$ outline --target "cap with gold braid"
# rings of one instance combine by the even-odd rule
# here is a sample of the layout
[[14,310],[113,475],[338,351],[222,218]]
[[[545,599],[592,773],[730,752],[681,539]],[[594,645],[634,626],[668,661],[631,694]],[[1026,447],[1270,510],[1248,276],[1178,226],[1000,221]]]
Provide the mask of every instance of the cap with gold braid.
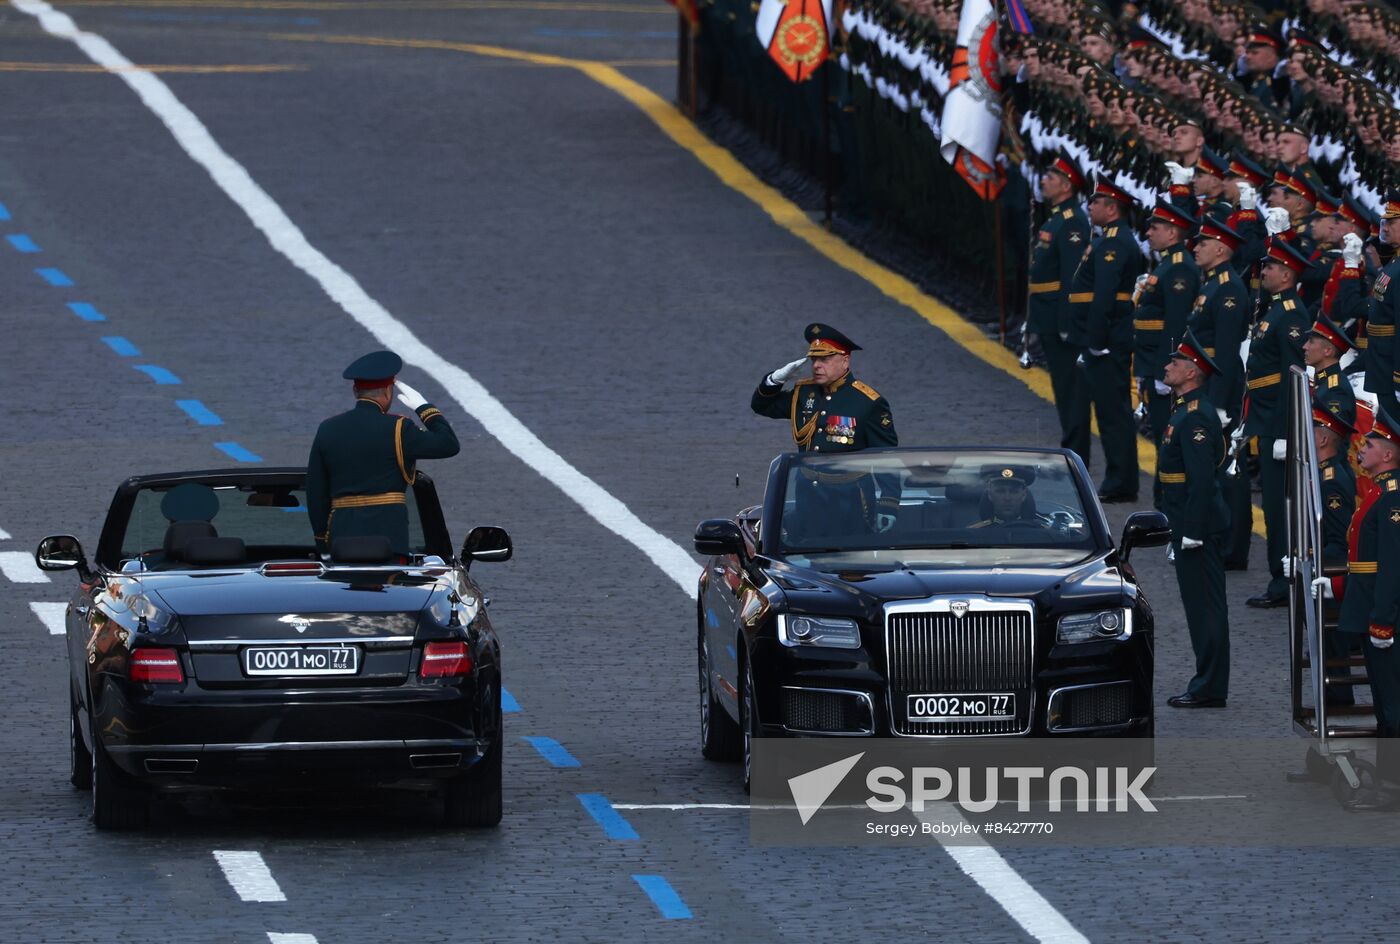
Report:
[[1267,182],[1270,178],[1264,168],[1245,155],[1239,152],[1233,152],[1228,169],[1231,177],[1245,180],[1253,186],[1257,188]]
[[1173,358],[1189,360],[1197,366],[1205,375],[1218,375],[1221,371],[1214,361],[1206,354],[1204,346],[1199,343],[1192,331],[1188,327],[1176,350],[1171,356]]
[[1225,223],[1211,217],[1206,217],[1202,222],[1198,236],[1198,240],[1218,240],[1228,247],[1232,251],[1237,250],[1243,243],[1243,237]]
[[1208,148],[1203,148],[1199,159],[1196,165],[1196,172],[1224,179],[1230,172],[1230,165],[1223,156]]
[[1371,430],[1366,434],[1368,438],[1376,438],[1383,439],[1400,448],[1400,424],[1382,405],[1377,409]]
[[1153,222],[1165,222],[1181,230],[1184,236],[1191,234],[1197,228],[1197,221],[1185,213],[1175,205],[1164,200],[1159,200],[1149,218],[1149,224]]
[[1296,248],[1284,240],[1271,236],[1267,241],[1266,252],[1262,262],[1266,264],[1271,263],[1279,263],[1299,274],[1312,267],[1310,261],[1301,255]]
[[1387,220],[1400,219],[1400,190],[1389,192],[1382,213],[1382,219]]
[[1133,207],[1134,202],[1132,196],[1105,177],[1100,176],[1096,178],[1094,188],[1090,197],[1090,202],[1101,197],[1118,201],[1125,209]]
[[1048,170],[1061,174],[1068,180],[1076,192],[1082,191],[1086,181],[1077,161],[1062,151],[1057,153]]
[[1340,416],[1332,412],[1322,400],[1314,396],[1312,403],[1312,420],[1314,425],[1322,426],[1331,430],[1344,440],[1349,440],[1356,432],[1355,428]]
[[1339,354],[1343,354],[1353,347],[1351,340],[1342,329],[1326,316],[1319,313],[1308,334],[1321,338],[1334,346]]
[[840,354],[848,354],[862,348],[836,329],[821,323],[808,324],[803,337],[809,342],[808,357],[824,357]]

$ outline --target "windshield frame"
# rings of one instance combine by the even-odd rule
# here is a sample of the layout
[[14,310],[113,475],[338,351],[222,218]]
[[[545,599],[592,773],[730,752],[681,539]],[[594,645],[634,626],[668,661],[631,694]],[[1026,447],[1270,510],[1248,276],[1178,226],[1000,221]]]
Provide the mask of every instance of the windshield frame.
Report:
[[[1042,460],[1057,458],[1067,463],[1077,496],[1084,511],[1092,548],[1074,548],[1087,556],[1097,556],[1113,551],[1116,547],[1107,519],[1083,462],[1077,454],[1068,449],[1012,446],[989,446],[894,447],[862,450],[861,455],[892,453],[906,454],[925,453],[945,456],[970,457],[987,456],[988,461],[1011,454],[1025,455],[1028,460]],[[777,560],[787,560],[788,553],[800,557],[812,557],[812,551],[794,549],[787,553],[772,536],[781,534],[782,515],[787,495],[787,485],[793,466],[803,464],[812,459],[837,458],[847,453],[813,456],[803,453],[791,452],[778,455],[771,463],[765,491],[762,530],[764,537],[760,553]],[[1000,545],[1005,548],[1018,545]]]

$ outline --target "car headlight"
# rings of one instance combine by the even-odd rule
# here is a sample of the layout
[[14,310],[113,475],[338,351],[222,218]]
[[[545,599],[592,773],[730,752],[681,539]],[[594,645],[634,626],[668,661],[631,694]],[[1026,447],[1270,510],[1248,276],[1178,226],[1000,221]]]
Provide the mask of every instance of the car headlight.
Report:
[[1101,611],[1067,615],[1060,618],[1057,629],[1057,642],[1062,643],[1078,643],[1109,640],[1124,640],[1132,635],[1132,610],[1128,608],[1115,608]]
[[778,636],[781,643],[787,647],[810,646],[851,649],[860,648],[861,642],[858,625],[853,619],[841,618],[778,614]]

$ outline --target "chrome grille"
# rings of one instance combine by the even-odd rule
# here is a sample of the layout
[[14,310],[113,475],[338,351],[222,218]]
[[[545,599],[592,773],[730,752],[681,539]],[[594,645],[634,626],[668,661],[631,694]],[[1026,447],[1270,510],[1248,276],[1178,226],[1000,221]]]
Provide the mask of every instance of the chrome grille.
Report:
[[[939,607],[887,614],[887,657],[891,716],[895,732],[903,736],[1018,734],[1029,729],[1034,691],[1033,618],[1029,608],[974,607],[959,618],[952,613],[944,600]],[[1016,716],[1011,719],[954,721],[907,721],[907,694],[995,693],[1016,692]]]

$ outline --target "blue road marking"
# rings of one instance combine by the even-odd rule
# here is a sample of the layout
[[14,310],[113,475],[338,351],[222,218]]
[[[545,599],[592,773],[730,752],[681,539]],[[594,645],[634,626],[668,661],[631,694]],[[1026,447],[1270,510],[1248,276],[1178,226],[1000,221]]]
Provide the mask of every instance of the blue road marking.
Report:
[[23,253],[37,253],[41,251],[39,246],[26,234],[15,234],[7,236],[7,239],[16,250]]
[[[215,442],[214,446],[236,460],[242,462],[263,462],[262,457],[246,449],[236,442]],[[297,508],[288,510],[299,511],[303,509]]]
[[8,210],[4,204],[0,202],[0,221],[8,221],[12,218]]
[[131,342],[125,338],[120,336],[107,336],[102,338],[103,342],[107,344],[111,349],[119,355],[125,357],[139,356],[140,350]]
[[507,690],[503,687],[501,691],[501,701],[503,713],[513,713],[520,712],[522,709],[515,697]]
[[676,919],[690,919],[694,917],[679,895],[663,876],[635,874],[631,876],[650,898],[664,917],[669,920]]
[[633,828],[613,807],[609,801],[602,794],[578,794],[577,797],[585,809],[602,828],[608,838],[621,841],[637,841],[640,837]]
[[521,738],[533,746],[537,752],[554,766],[559,768],[580,767],[581,763],[561,744],[556,740],[548,737],[535,736]]
[[159,385],[181,385],[180,379],[167,369],[156,365],[134,365],[136,370],[146,374]]
[[59,269],[58,268],[39,268],[34,271],[51,286],[60,287],[66,287],[75,285],[72,279]]
[[219,416],[205,406],[198,400],[176,400],[176,404],[200,425],[222,425],[223,423]]
[[86,302],[69,302],[68,306],[73,313],[85,321],[96,322],[107,321],[106,317],[91,304]]
[[737,652],[734,646],[730,645],[725,647],[728,654],[731,659],[737,660]]

